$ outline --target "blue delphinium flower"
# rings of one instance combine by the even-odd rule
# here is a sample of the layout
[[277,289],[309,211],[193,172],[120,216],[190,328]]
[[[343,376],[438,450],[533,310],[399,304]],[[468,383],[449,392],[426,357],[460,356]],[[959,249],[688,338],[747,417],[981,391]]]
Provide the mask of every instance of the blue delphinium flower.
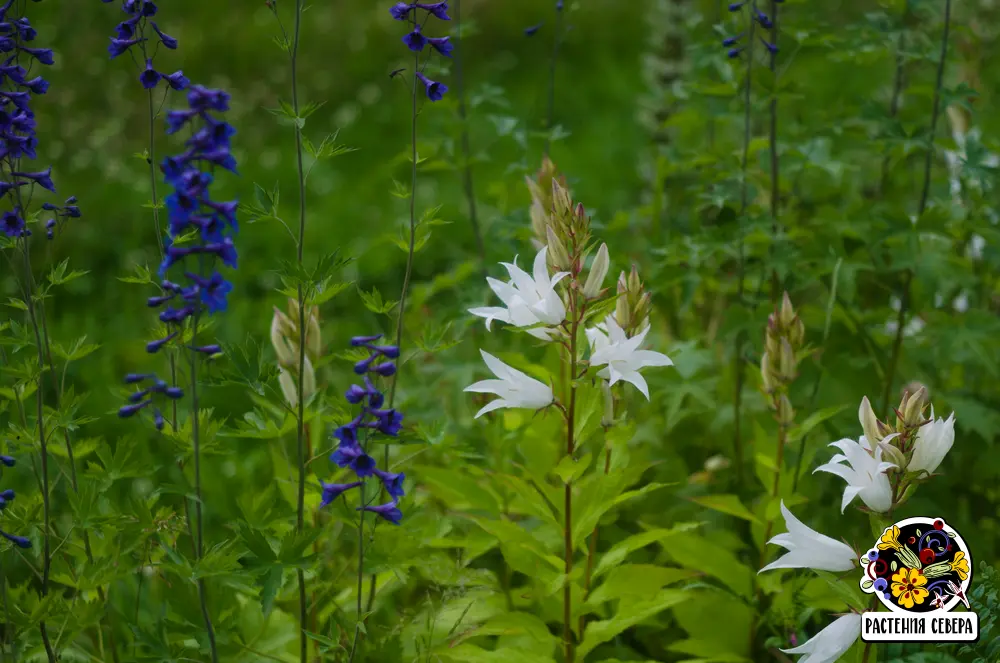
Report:
[[[214,269],[213,257],[232,269],[238,264],[233,238],[237,230],[237,201],[217,202],[211,199],[209,189],[214,179],[213,170],[218,167],[235,172],[236,163],[230,152],[230,141],[235,132],[233,127],[212,114],[228,110],[229,94],[195,84],[188,92],[188,109],[168,112],[167,133],[172,134],[191,124],[193,133],[185,144],[187,149],[179,155],[165,158],[161,166],[166,183],[174,189],[164,200],[169,215],[164,257],[159,270],[163,294],[148,298],[147,305],[151,308],[162,308],[158,318],[168,328],[165,336],[147,343],[147,352],[156,353],[176,339],[183,338],[182,330],[189,319],[202,314],[224,311],[233,285]],[[182,391],[149,374],[128,374],[125,379],[126,384],[149,383],[153,385],[130,395],[130,403],[119,410],[119,417],[128,417],[153,404],[154,396],[161,395],[173,399],[183,397]],[[183,266],[188,256],[196,256],[197,271],[211,270],[208,274],[185,270],[183,285],[164,278],[171,268]],[[222,350],[216,343],[188,348],[207,355],[217,354]],[[159,409],[153,407],[155,426],[161,430],[165,422]]]
[[397,437],[402,427],[403,414],[394,409],[382,409],[385,400],[384,395],[374,384],[370,375],[385,376],[395,373],[395,364],[392,360],[399,357],[399,349],[395,346],[374,344],[382,335],[353,337],[350,343],[352,347],[362,347],[368,349],[370,353],[368,357],[357,362],[354,367],[354,373],[363,376],[363,385],[352,384],[345,393],[345,399],[352,405],[361,405],[361,411],[352,421],[337,428],[332,435],[338,440],[338,446],[329,459],[340,467],[351,469],[360,480],[349,483],[338,484],[322,483],[323,497],[320,506],[326,506],[350,489],[363,486],[365,480],[373,476],[379,480],[392,500],[388,503],[377,506],[362,504],[357,510],[370,511],[395,524],[399,524],[402,514],[397,506],[399,499],[404,496],[403,484],[406,474],[380,470],[375,460],[367,453],[366,448],[370,435],[381,434],[390,437]]
[[[32,544],[30,540],[25,537],[18,536],[10,534],[0,529],[0,535],[15,545],[22,548],[30,548]],[[0,491],[0,512],[4,511],[7,507],[15,498],[15,492],[11,489]],[[13,467],[16,463],[15,459],[9,456],[3,455],[0,459],[4,466],[9,467]]]
[[[757,8],[755,2],[750,0],[728,4],[728,11],[735,13],[747,9],[749,13],[749,20],[752,24],[756,24],[766,30],[772,29],[775,25],[769,16]],[[727,55],[731,60],[739,57],[743,51],[747,49],[747,45],[738,45],[746,32],[742,32],[722,40],[722,46],[727,49]],[[779,51],[778,46],[758,36],[759,39],[769,53],[773,55]],[[752,51],[752,42],[749,45]],[[753,32],[751,29],[751,40]]]
[[[175,90],[185,90],[190,83],[180,69],[172,74],[164,74],[154,69],[153,63],[157,47],[161,45],[168,49],[176,49],[178,45],[177,39],[166,33],[151,18],[157,14],[159,7],[151,0],[121,0],[121,7],[127,18],[116,26],[116,35],[110,38],[108,51],[112,59],[127,53],[134,47],[138,46],[142,56],[141,61],[146,65],[140,70],[139,79],[144,89],[153,89],[162,81]],[[150,48],[150,42],[155,42],[156,47]],[[114,0],[102,0],[108,4]]]
[[[411,2],[398,2],[389,9],[391,16],[396,20],[409,22],[411,30],[401,39],[407,47],[418,54],[429,44],[436,52],[445,57],[450,57],[454,47],[449,37],[426,37],[423,33],[423,27],[430,18],[446,21],[451,20],[447,13],[448,2],[425,3]],[[431,80],[425,76],[418,65],[413,73],[424,86],[427,97],[430,101],[440,101],[448,90],[448,86],[443,83]],[[424,12],[422,20],[418,12]],[[414,59],[419,62],[419,55]]]
[[[51,49],[30,47],[26,45],[38,36],[27,17],[15,15],[21,7],[9,0],[0,5],[0,80],[0,169],[4,175],[0,182],[0,196],[10,208],[0,213],[0,232],[11,238],[26,238],[32,234],[26,222],[22,188],[36,186],[55,192],[55,187],[51,175],[52,167],[36,171],[21,167],[22,159],[35,160],[38,142],[35,116],[31,108],[32,97],[48,92],[49,83],[40,76],[28,78],[31,65],[53,65],[54,57]],[[58,218],[79,217],[80,213],[74,198],[70,198],[62,208],[45,202],[43,209],[56,211]],[[57,223],[53,220],[45,225],[47,238],[53,238]]]

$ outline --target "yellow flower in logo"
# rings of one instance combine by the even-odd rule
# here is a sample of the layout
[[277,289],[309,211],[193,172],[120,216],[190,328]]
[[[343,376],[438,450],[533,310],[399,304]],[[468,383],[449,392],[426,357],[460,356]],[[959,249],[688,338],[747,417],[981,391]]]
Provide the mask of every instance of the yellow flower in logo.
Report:
[[964,552],[958,551],[953,559],[950,563],[951,570],[956,571],[962,581],[966,580],[969,574],[969,564]]
[[881,537],[877,545],[878,549],[883,550],[893,549],[898,551],[901,546],[898,540],[900,533],[900,527],[893,525],[891,528],[886,530]]
[[927,584],[927,580],[920,570],[904,567],[892,576],[891,591],[900,606],[906,609],[912,609],[915,604],[922,604],[925,598],[929,596],[929,591],[923,586]]

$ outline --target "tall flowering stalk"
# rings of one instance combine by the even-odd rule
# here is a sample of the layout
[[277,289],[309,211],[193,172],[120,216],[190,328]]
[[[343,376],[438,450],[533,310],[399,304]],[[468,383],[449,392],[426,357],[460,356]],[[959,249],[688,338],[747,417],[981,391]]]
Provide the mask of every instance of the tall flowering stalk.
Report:
[[[353,661],[358,650],[363,610],[364,583],[363,564],[365,552],[364,537],[365,512],[370,512],[391,523],[398,525],[403,517],[397,503],[404,495],[405,474],[389,472],[387,463],[384,469],[379,469],[375,460],[368,452],[377,434],[396,438],[402,427],[403,414],[385,403],[385,394],[372,381],[396,375],[397,367],[394,361],[400,354],[398,346],[375,345],[382,335],[352,337],[351,347],[368,349],[369,355],[354,365],[354,372],[362,377],[363,385],[351,384],[344,397],[351,406],[360,406],[360,411],[352,421],[337,428],[333,434],[339,445],[329,459],[341,468],[350,468],[357,480],[345,483],[322,483],[322,508],[351,490],[359,489],[358,549],[356,600],[356,625],[348,662]],[[374,506],[381,489],[368,492],[368,481],[376,478],[391,501]]]
[[[196,561],[201,559],[204,549],[200,443],[200,419],[198,407],[198,365],[202,358],[220,353],[218,344],[199,344],[198,325],[202,316],[225,310],[232,285],[214,268],[216,260],[233,269],[237,267],[237,254],[233,241],[237,228],[237,201],[217,202],[211,199],[210,190],[216,168],[235,171],[235,161],[230,152],[230,140],[235,131],[231,125],[212,114],[229,110],[229,94],[196,85],[187,93],[188,109],[171,111],[167,115],[167,133],[172,134],[190,126],[193,132],[181,154],[165,158],[161,166],[165,181],[173,190],[165,199],[169,219],[163,259],[159,271],[163,295],[149,298],[147,305],[152,308],[162,308],[158,318],[164,326],[163,336],[146,344],[147,353],[153,354],[171,345],[187,353],[190,375],[191,419],[195,492],[194,523],[188,509],[188,527],[194,543]],[[147,407],[152,410],[154,426],[161,430],[166,422],[156,402],[164,398],[173,401],[183,396],[182,390],[150,374],[128,374],[124,381],[129,384],[143,385],[118,412],[121,417],[131,417]],[[197,585],[213,663],[218,661],[215,634],[207,604],[204,578],[198,578]],[[165,278],[174,267],[186,267],[181,284]]]
[[[51,49],[26,46],[38,36],[25,14],[25,3],[8,0],[0,6],[0,51],[4,56],[0,71],[0,194],[7,209],[0,214],[0,229],[20,256],[23,269],[18,281],[35,341],[37,357],[36,396],[36,424],[40,456],[40,487],[43,501],[41,593],[44,597],[48,593],[52,557],[48,438],[45,427],[42,377],[51,361],[43,300],[38,297],[32,269],[29,242],[32,231],[28,228],[29,210],[34,185],[55,193],[50,167],[43,171],[28,171],[22,165],[23,159],[34,160],[38,143],[36,122],[31,106],[32,96],[46,93],[50,83],[40,76],[29,77],[32,66],[53,65],[54,57]],[[46,236],[51,240],[61,220],[80,216],[73,197],[62,206],[45,203],[42,210],[54,212],[56,217],[46,223]],[[52,663],[57,659],[44,620],[38,626],[48,660]],[[67,433],[67,451],[72,462],[72,447]],[[23,543],[20,539],[3,535],[17,545]],[[26,186],[30,194],[22,195]],[[12,260],[12,272],[17,272]]]
[[[740,204],[739,211],[740,235],[738,243],[737,292],[738,305],[742,306],[744,301],[746,269],[745,222],[749,204],[749,184],[747,175],[752,129],[752,94],[753,68],[756,43],[755,38],[773,55],[778,51],[778,47],[757,34],[757,28],[766,29],[774,28],[771,19],[763,12],[758,9],[757,0],[744,0],[728,5],[730,13],[743,15],[746,25],[743,31],[722,41],[730,59],[746,58],[743,90],[744,132],[740,171]],[[745,375],[743,355],[747,332],[740,329],[735,338],[733,366],[735,377],[733,408],[734,422],[734,454],[736,465],[737,482],[743,483],[744,456],[741,421],[742,397]]]
[[[304,258],[307,211],[306,204],[306,184],[307,172],[304,166],[303,124],[300,120],[301,107],[298,80],[299,52],[301,33],[302,0],[294,0],[294,19],[291,38],[287,34],[279,16],[276,1],[267,0],[266,4],[277,20],[283,36],[283,46],[289,57],[291,85],[291,101],[295,146],[298,201],[298,217],[296,241],[296,263],[301,268]],[[293,370],[294,374],[296,401],[294,405],[296,420],[296,457],[297,477],[296,500],[296,531],[302,533],[305,523],[305,488],[308,469],[308,459],[312,454],[305,422],[305,393],[309,391],[307,382],[313,368],[307,367],[306,344],[306,324],[299,324]],[[303,663],[307,660],[309,643],[308,632],[309,603],[304,569],[298,567],[297,572],[300,630],[299,637],[300,659]],[[296,287],[295,310],[301,312],[307,307],[305,285],[300,281]],[[286,371],[282,386],[287,398],[289,377]]]
[[[470,141],[466,100],[464,52],[460,48],[456,48],[454,58],[455,78],[460,128],[460,143],[462,159],[462,172],[463,188],[466,200],[470,224],[472,228],[480,260],[485,261],[485,248],[478,218],[473,182]],[[461,0],[455,0],[455,44],[459,45],[462,38],[462,25]]]
[[[541,245],[529,274],[514,263],[502,263],[511,279],[508,283],[487,277],[489,287],[504,305],[470,308],[471,314],[485,319],[488,331],[495,320],[519,328],[539,340],[561,345],[564,383],[559,400],[551,387],[510,366],[482,350],[483,359],[496,378],[479,381],[466,388],[468,392],[493,394],[499,397],[478,410],[477,417],[501,408],[545,409],[553,405],[562,413],[565,425],[564,456],[575,461],[578,449],[577,428],[577,389],[588,376],[604,381],[607,391],[620,382],[628,382],[648,398],[649,388],[639,370],[646,367],[671,365],[666,355],[641,348],[649,331],[648,317],[650,296],[643,289],[635,269],[629,278],[622,274],[615,302],[615,314],[607,314],[605,279],[611,263],[607,246],[601,243],[587,269],[587,258],[596,246],[590,234],[590,219],[581,203],[575,203],[547,158],[537,181],[527,179],[533,200],[531,213],[536,245]],[[562,618],[564,661],[572,663],[575,657],[572,576],[575,560],[573,529],[574,479],[564,478],[562,516],[564,577]]]
[[[940,47],[940,53],[936,75],[931,118],[927,137],[922,186],[916,216],[917,222],[923,216],[927,206],[930,190],[931,172],[935,149],[934,145],[937,125],[941,109],[943,80],[948,48],[951,23],[951,0],[945,0],[943,26]],[[914,273],[912,268],[907,267],[904,272],[898,313],[896,323],[896,332],[890,357],[881,405],[883,413],[888,406],[901,350],[906,318],[911,302],[911,290]]]

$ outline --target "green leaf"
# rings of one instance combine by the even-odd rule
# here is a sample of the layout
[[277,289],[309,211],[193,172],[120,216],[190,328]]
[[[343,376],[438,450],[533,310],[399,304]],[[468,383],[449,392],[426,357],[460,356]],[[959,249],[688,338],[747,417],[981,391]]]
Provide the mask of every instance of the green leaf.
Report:
[[588,597],[587,602],[595,606],[607,601],[626,599],[640,599],[648,597],[650,593],[677,582],[698,576],[697,571],[649,564],[626,564],[614,568],[609,572],[606,578]]
[[738,496],[730,494],[721,494],[719,495],[711,495],[689,498],[692,501],[702,506],[755,523],[759,523],[759,519],[743,505]]
[[687,568],[697,570],[716,578],[740,596],[749,598],[752,593],[753,579],[754,573],[731,552],[715,543],[692,533],[683,533],[672,538],[670,545],[665,548],[666,552],[678,563]]
[[577,458],[570,456],[565,456],[552,471],[559,477],[563,484],[570,483],[583,474],[589,468],[592,458],[592,454],[588,452]]
[[839,598],[850,607],[862,612],[867,609],[866,598],[862,593],[858,584],[856,578],[852,577],[848,580],[842,580],[832,573],[820,570],[813,570],[824,581],[835,594]]
[[686,592],[679,590],[666,589],[659,592],[654,598],[644,601],[629,604],[619,611],[611,618],[607,620],[591,622],[587,624],[582,640],[577,649],[577,655],[581,661],[585,659],[586,655],[599,645],[612,639],[629,628],[644,621],[668,608],[682,603],[686,598]]
[[631,553],[654,543],[662,543],[680,534],[692,531],[700,527],[700,523],[681,523],[669,529],[654,529],[638,534],[630,536],[616,544],[612,548],[602,555],[595,568],[593,576],[595,579],[622,563],[627,557]]

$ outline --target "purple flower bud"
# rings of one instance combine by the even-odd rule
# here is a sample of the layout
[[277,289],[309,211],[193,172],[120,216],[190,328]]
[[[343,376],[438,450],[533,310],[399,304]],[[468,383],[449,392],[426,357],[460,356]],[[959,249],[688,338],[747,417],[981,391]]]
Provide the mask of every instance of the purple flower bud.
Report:
[[742,47],[740,48],[733,48],[728,51],[727,55],[730,59],[734,59],[739,56],[743,49]]
[[18,536],[9,534],[0,530],[0,536],[5,538],[18,547],[25,549],[31,547],[31,541],[25,537]]
[[362,485],[363,481],[356,481],[351,483],[338,484],[321,482],[322,493],[321,508],[327,506],[345,492]]
[[761,38],[760,41],[772,55],[778,53],[779,49],[776,45],[769,42]]
[[365,389],[358,385],[352,384],[345,393],[345,397],[347,401],[353,404],[361,403],[361,401],[368,393]]
[[381,354],[390,359],[394,359],[399,357],[400,353],[399,347],[393,345],[391,346],[387,345],[385,346],[370,346],[371,349]]
[[728,9],[730,12],[734,12],[738,11],[742,8],[745,3],[745,0],[741,2],[732,3],[728,5]]
[[221,346],[217,344],[213,344],[209,345],[195,347],[192,347],[192,349],[198,352],[203,353],[208,355],[212,355],[221,353]]
[[386,362],[376,365],[373,370],[380,375],[384,377],[388,377],[393,375],[396,371],[396,367],[394,363],[390,362]]
[[12,489],[6,489],[0,492],[0,497],[8,502],[14,501],[15,497],[15,491]]
[[744,33],[741,32],[740,34],[726,38],[721,44],[725,47],[730,47],[734,45],[738,41],[741,39]]
[[183,397],[183,390],[178,387],[167,387],[163,392],[166,397],[173,399],[178,399]]
[[383,337],[381,333],[376,335],[364,336],[360,336],[352,337],[349,344],[353,347],[360,347],[378,340]]
[[124,406],[119,409],[118,414],[119,418],[129,418],[145,407],[151,404],[153,400],[145,400],[139,403]]
[[144,381],[148,379],[154,377],[150,374],[146,374],[130,373],[125,376],[124,381],[125,384],[136,384]]
[[403,482],[405,481],[405,473],[392,473],[376,469],[375,474],[381,481],[387,492],[395,501],[404,496]]
[[375,506],[369,506],[357,507],[356,510],[363,511],[368,511],[376,514],[391,523],[399,525],[402,517],[402,513],[397,507],[397,502],[395,501],[386,504]]
[[146,351],[151,354],[158,352],[162,347],[178,335],[178,332],[174,332],[161,339],[150,341],[146,346]]
[[13,457],[5,455],[0,455],[0,463],[8,467],[12,467],[16,465],[16,461]]
[[161,431],[163,430],[165,423],[164,417],[159,409],[154,409],[154,425],[157,431]]
[[535,35],[545,23],[540,23],[528,27],[524,29],[524,35],[527,37],[531,37]]

